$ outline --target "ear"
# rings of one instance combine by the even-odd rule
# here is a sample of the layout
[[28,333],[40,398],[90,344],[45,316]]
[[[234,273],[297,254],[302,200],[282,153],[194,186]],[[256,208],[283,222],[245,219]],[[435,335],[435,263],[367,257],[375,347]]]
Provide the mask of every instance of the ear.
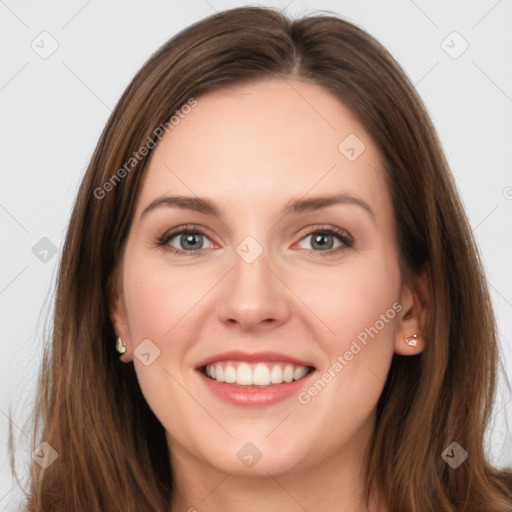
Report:
[[[395,334],[394,352],[401,355],[416,355],[423,351],[426,342],[425,338],[428,316],[431,304],[430,279],[430,270],[427,264],[421,272],[407,278],[402,285],[400,303],[402,306],[397,323]],[[405,342],[406,336],[417,335],[416,342],[416,346],[410,346]]]
[[[117,271],[114,271],[111,275],[108,280],[109,315],[116,335],[116,338],[120,336],[123,342],[126,346],[126,352],[123,354],[119,354],[119,359],[124,362],[129,362],[133,360],[132,351],[132,346],[129,328],[127,320],[126,307],[124,301],[124,296],[122,288],[122,284]],[[115,350],[115,346],[116,340],[112,341],[112,350]]]

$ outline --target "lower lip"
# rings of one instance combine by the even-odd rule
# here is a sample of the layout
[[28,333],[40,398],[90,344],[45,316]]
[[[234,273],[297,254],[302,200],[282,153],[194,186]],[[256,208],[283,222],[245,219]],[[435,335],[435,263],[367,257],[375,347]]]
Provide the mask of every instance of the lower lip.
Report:
[[207,377],[202,372],[198,370],[199,375],[211,392],[221,399],[229,403],[239,406],[261,407],[271,405],[287,399],[294,395],[297,395],[315,372],[314,370],[300,380],[279,384],[270,385],[265,387],[253,386],[244,386],[222,383]]

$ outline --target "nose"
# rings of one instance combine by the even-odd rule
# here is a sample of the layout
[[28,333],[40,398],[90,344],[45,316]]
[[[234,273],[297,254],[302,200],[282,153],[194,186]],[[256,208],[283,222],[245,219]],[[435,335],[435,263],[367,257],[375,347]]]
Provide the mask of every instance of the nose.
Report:
[[254,261],[248,262],[236,252],[233,257],[233,266],[221,285],[218,307],[219,317],[225,324],[238,325],[243,331],[274,328],[286,322],[290,315],[290,297],[291,293],[286,286],[283,279],[270,260],[265,249]]

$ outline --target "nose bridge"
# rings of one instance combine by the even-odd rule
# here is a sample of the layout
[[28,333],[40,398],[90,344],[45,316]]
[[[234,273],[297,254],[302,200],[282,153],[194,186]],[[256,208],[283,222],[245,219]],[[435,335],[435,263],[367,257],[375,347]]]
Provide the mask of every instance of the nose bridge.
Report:
[[246,328],[252,327],[263,322],[267,323],[271,320],[275,323],[279,323],[285,320],[289,310],[285,286],[276,278],[271,270],[273,258],[263,240],[261,242],[253,236],[247,236],[235,247],[232,259],[232,268],[222,289],[222,295],[220,299],[219,312],[222,320],[236,322]]

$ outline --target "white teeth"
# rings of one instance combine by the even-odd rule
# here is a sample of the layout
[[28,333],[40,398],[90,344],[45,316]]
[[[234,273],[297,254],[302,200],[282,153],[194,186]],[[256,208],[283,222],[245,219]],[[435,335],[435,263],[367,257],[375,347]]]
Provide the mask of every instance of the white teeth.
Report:
[[270,374],[269,370],[267,366],[263,364],[258,364],[254,370],[253,375],[253,385],[266,385],[270,384]]
[[237,374],[236,371],[233,366],[232,366],[228,364],[225,369],[224,374],[224,382],[228,383],[232,383],[236,382],[237,378]]
[[297,367],[294,371],[294,372],[293,376],[294,380],[298,380],[305,376],[307,372],[307,369],[304,367]]
[[283,373],[283,378],[286,383],[292,382],[294,373],[294,367],[290,364],[288,364],[285,369]]
[[217,382],[222,382],[244,386],[266,386],[276,384],[289,383],[303,378],[308,372],[308,368],[303,366],[298,366],[288,363],[249,363],[233,361],[229,362],[221,362],[206,366],[205,371],[206,375]]
[[253,377],[252,372],[250,366],[242,362],[238,367],[237,372],[237,384],[244,385],[253,385]]
[[275,365],[272,369],[270,376],[271,383],[275,384],[279,384],[283,382],[283,372],[280,366],[279,365]]

